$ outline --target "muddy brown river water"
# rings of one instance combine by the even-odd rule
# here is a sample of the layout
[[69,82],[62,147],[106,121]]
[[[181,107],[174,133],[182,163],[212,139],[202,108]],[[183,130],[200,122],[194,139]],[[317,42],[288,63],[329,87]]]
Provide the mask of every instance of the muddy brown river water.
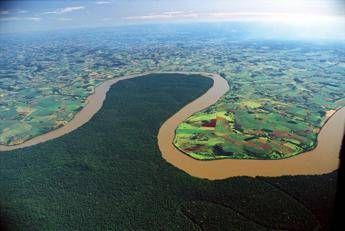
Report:
[[[173,145],[173,141],[176,127],[191,115],[213,104],[223,95],[229,90],[228,82],[219,75],[201,72],[163,72],[166,73],[199,74],[213,79],[213,85],[207,92],[184,107],[166,121],[164,123],[159,130],[158,137],[158,145],[164,159],[171,164],[191,175],[200,178],[204,178],[212,180],[221,179],[237,176],[271,176],[294,175],[307,175],[322,174],[332,172],[338,168],[340,148],[344,132],[345,118],[345,108],[336,111],[327,121],[321,130],[318,136],[318,144],[316,148],[312,150],[287,159],[275,160],[241,160],[231,159],[213,160],[205,161],[193,159],[180,151]],[[89,121],[92,117],[102,106],[107,92],[111,86],[119,81],[143,76],[150,73],[142,73],[137,75],[131,75],[113,79],[104,82],[96,88],[94,93],[87,98],[87,105],[79,112],[75,116],[72,120],[62,127],[42,135],[36,137],[20,144],[11,146],[0,145],[0,151],[7,151],[31,146],[37,144],[59,137],[76,129]]]

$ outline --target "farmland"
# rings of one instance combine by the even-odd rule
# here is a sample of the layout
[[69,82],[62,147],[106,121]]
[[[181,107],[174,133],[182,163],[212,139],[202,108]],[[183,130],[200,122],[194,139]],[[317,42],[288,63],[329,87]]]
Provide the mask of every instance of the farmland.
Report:
[[[327,112],[345,106],[345,88],[344,79],[345,67],[341,57],[325,55],[324,51],[310,51],[306,48],[298,49],[277,49],[273,47],[260,47],[251,46],[245,51],[249,54],[232,71],[220,73],[229,81],[230,91],[214,105],[202,111],[195,114],[179,125],[176,131],[174,143],[177,148],[196,159],[207,160],[227,158],[242,159],[278,159],[287,158],[312,149],[317,145],[317,135],[326,120]],[[334,66],[327,66],[331,60],[335,61]]]
[[225,30],[221,33],[216,27],[201,24],[190,26],[172,26],[172,32],[158,33],[161,27],[152,25],[149,33],[137,26],[122,28],[71,32],[52,34],[37,34],[23,38],[10,36],[1,38],[0,67],[0,145],[15,145],[65,125],[85,106],[87,97],[94,92],[95,87],[108,79],[133,74],[148,72],[173,71],[188,71],[218,73],[225,77],[232,89],[216,104],[193,116],[178,127],[174,144],[185,153],[197,159],[237,158],[246,159],[277,159],[289,157],[311,149],[315,147],[317,134],[326,119],[326,112],[344,106],[344,52],[338,44],[321,44],[287,41],[260,41],[247,39],[239,29],[237,35]]

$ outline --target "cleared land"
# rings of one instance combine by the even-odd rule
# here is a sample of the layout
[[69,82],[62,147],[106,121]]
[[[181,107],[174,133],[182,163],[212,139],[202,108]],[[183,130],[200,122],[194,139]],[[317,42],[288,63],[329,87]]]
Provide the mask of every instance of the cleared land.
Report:
[[336,173],[319,176],[310,176],[267,178],[238,177],[227,180],[210,181],[194,178],[172,166],[162,159],[157,144],[156,136],[161,125],[165,121],[190,101],[198,97],[211,87],[212,81],[206,78],[184,77],[171,75],[139,78],[119,82],[111,88],[101,109],[90,121],[74,131],[59,138],[30,147],[7,152],[0,154],[0,185],[1,221],[11,230],[107,230],[111,229],[126,230],[159,230],[163,227],[169,230],[263,230],[272,229],[295,230],[328,230],[336,187]]
[[[67,122],[63,125],[56,129],[30,139],[22,143],[10,145],[0,145],[0,151],[8,151],[31,146],[62,136],[76,129],[84,124],[89,121],[100,108],[101,108],[106,97],[106,94],[111,86],[121,81],[133,78],[142,77],[149,73],[142,73],[140,74],[136,74],[120,77],[108,80],[96,87],[94,93],[89,96],[86,100],[86,104],[74,117],[71,121]],[[209,94],[209,98],[215,99],[211,102],[210,99],[206,100],[204,104],[205,106],[199,108],[201,109],[213,103],[228,90],[228,85],[224,79],[220,84],[219,82],[221,78],[220,76],[213,74],[206,73],[200,72],[179,72],[179,76],[183,77],[187,75],[200,75],[214,79],[218,80],[218,86],[212,90],[217,91],[221,88],[224,90],[214,95]],[[222,87],[219,85],[225,85]]]
[[[176,135],[173,142],[180,150],[194,158],[202,160],[227,159],[282,159],[294,156],[314,149],[317,145],[317,136],[331,112],[342,107],[341,101],[343,97],[331,99],[332,92],[327,92],[323,87],[321,91],[313,87],[314,83],[309,79],[305,80],[288,76],[277,79],[269,75],[259,80],[238,81],[230,82],[231,90],[215,104],[190,116],[180,123],[176,130]],[[282,89],[279,81],[285,81],[290,82],[287,87]],[[339,125],[344,128],[344,121],[339,121]],[[333,93],[341,93],[339,89]]]
[[175,166],[193,176],[201,178],[206,178],[212,180],[222,179],[239,176],[273,176],[296,175],[319,175],[331,172],[338,169],[339,163],[339,156],[344,130],[345,118],[345,108],[340,109],[328,120],[319,133],[317,146],[312,150],[290,158],[270,160],[242,159],[232,159],[228,158],[218,159],[202,159],[194,158],[177,148],[173,143],[175,135],[175,130],[183,120],[196,111],[192,106],[191,103],[167,120],[160,129],[158,136],[158,143],[164,159]]
[[345,80],[344,50],[342,44],[332,43],[323,44],[286,41],[255,41],[243,39],[239,34],[224,30],[220,33],[219,26],[206,25],[172,26],[171,32],[163,33],[156,26],[148,26],[145,32],[142,27],[129,27],[106,30],[90,30],[86,34],[76,31],[48,36],[44,33],[31,36],[10,35],[1,37],[0,60],[0,145],[16,145],[61,127],[69,122],[87,103],[87,97],[92,94],[97,86],[108,79],[145,72],[178,71],[205,72],[221,74],[230,84],[231,90],[212,106],[190,117],[178,127],[175,143],[180,149],[189,155],[199,159],[283,159],[313,149],[316,145],[318,131],[324,123],[327,112],[344,106]]

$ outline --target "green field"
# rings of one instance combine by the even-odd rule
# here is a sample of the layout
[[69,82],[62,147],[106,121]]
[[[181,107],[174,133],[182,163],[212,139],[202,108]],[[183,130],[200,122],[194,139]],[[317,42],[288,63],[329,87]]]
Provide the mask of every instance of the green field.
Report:
[[188,154],[199,159],[236,158],[265,159],[278,159],[292,156],[315,147],[317,132],[324,122],[325,112],[345,105],[345,59],[345,52],[342,43],[324,43],[296,41],[246,40],[226,30],[221,33],[216,25],[207,24],[189,26],[175,25],[170,32],[162,33],[159,27],[151,26],[146,30],[139,26],[116,28],[108,30],[90,30],[85,33],[74,31],[70,33],[57,33],[50,37],[44,33],[33,36],[4,36],[0,38],[0,127],[0,145],[19,144],[64,125],[85,105],[87,96],[93,93],[96,86],[110,78],[149,72],[180,71],[208,72],[221,74],[229,83],[231,89],[221,100],[211,107],[193,116],[178,128],[175,145]]
[[102,108],[89,122],[78,129],[62,137],[28,148],[1,153],[0,158],[0,184],[1,226],[10,230],[245,230],[328,230],[329,228],[336,188],[336,173],[319,176],[310,176],[267,178],[238,177],[227,180],[212,181],[193,178],[164,161],[157,146],[157,133],[162,123],[187,103],[199,96],[211,86],[211,80],[206,78],[188,77],[181,78],[172,74],[121,81],[112,87]]
[[267,56],[260,57],[255,54],[242,61],[243,66],[238,65],[239,71],[220,72],[222,76],[228,80],[230,89],[217,103],[191,116],[177,127],[174,141],[174,145],[189,156],[202,160],[207,160],[228,158],[239,159],[280,159],[287,158],[312,149],[317,146],[317,136],[326,119],[326,111],[334,110],[345,106],[344,96],[345,84],[344,80],[345,66],[339,63],[334,67],[323,67],[325,62],[320,62],[320,57],[326,54],[322,52],[315,52],[320,55],[314,58],[308,53],[300,53],[295,50],[261,49],[260,55],[267,54]]

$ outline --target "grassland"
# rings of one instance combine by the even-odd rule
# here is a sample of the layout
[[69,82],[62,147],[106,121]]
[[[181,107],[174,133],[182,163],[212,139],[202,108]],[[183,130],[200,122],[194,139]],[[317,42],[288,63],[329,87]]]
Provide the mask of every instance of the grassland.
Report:
[[210,79],[190,77],[181,78],[173,75],[165,75],[127,80],[114,85],[108,93],[104,106],[89,122],[80,128],[62,137],[28,148],[1,153],[0,158],[0,185],[1,225],[11,230],[182,230],[269,230],[273,229],[296,230],[328,230],[332,211],[336,186],[336,173],[319,176],[264,178],[237,177],[227,180],[210,181],[194,178],[170,165],[163,160],[157,146],[157,133],[161,124],[188,102],[202,94],[212,83]]

